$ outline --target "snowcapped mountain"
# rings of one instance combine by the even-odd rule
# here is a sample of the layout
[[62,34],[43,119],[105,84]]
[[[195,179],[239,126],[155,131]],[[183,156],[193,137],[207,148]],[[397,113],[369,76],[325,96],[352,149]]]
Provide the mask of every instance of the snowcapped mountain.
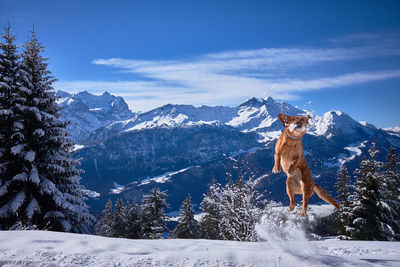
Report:
[[58,91],[57,95],[59,98],[58,103],[63,109],[61,112],[63,117],[72,122],[72,124],[68,126],[68,129],[74,139],[79,142],[85,139],[90,133],[99,128],[117,121],[125,120],[135,115],[135,114],[130,111],[128,106],[122,97],[118,97],[111,95],[107,92],[105,92],[101,95],[94,95],[84,91],[73,95],[63,91]]
[[[264,99],[251,98],[237,107],[215,106],[167,105],[139,114],[133,114],[121,97],[110,96],[107,92],[98,97],[85,92],[73,95],[63,92],[59,92],[61,106],[65,107],[63,114],[65,118],[75,123],[72,127],[73,135],[81,144],[76,151],[76,156],[82,158],[82,168],[86,171],[82,176],[82,183],[97,196],[89,201],[93,210],[102,209],[107,199],[122,196],[127,200],[139,198],[155,185],[169,193],[168,201],[172,210],[177,210],[181,202],[189,192],[192,196],[195,209],[199,208],[202,196],[212,178],[223,184],[227,182],[228,176],[237,177],[239,155],[246,162],[240,168],[246,172],[247,178],[252,177],[255,186],[267,197],[279,201],[287,201],[285,190],[285,174],[271,174],[273,162],[274,144],[284,128],[276,116],[280,113],[295,115],[302,115],[311,113],[270,98]],[[339,111],[330,111],[321,116],[312,116],[310,130],[303,140],[304,152],[316,182],[333,194],[333,186],[337,169],[341,164],[346,163],[351,173],[355,169],[373,141],[381,151],[380,157],[383,161],[390,146],[400,147],[400,137],[387,130],[379,129],[365,122],[357,122],[347,114]],[[319,200],[311,198],[310,202]]]
[[400,137],[400,127],[391,127],[389,128],[385,128],[381,129],[387,132],[392,135],[399,137]]
[[91,134],[88,139],[92,141],[98,141],[106,139],[113,135],[153,128],[162,128],[189,127],[199,125],[229,126],[243,132],[257,132],[260,136],[260,140],[271,141],[276,137],[275,131],[280,130],[280,123],[277,118],[278,113],[284,113],[294,115],[302,115],[306,112],[295,108],[288,104],[275,101],[271,98],[265,99],[259,99],[253,98],[248,100],[239,106],[233,107],[218,106],[214,107],[206,106],[196,107],[189,105],[175,105],[169,104],[138,115],[127,120],[123,121],[119,121],[98,129]]

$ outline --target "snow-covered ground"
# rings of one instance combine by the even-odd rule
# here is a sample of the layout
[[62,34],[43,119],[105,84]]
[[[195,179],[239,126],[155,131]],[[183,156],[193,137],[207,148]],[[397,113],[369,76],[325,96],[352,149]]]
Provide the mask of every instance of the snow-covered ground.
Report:
[[400,242],[346,241],[333,240],[315,241],[294,240],[282,242],[246,242],[199,240],[176,240],[172,239],[154,240],[135,240],[108,238],[98,236],[61,233],[46,231],[0,231],[0,266],[400,266]]

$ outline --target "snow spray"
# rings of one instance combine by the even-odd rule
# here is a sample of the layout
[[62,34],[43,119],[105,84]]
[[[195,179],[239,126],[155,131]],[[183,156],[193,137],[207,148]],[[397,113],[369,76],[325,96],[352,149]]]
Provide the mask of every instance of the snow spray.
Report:
[[260,221],[256,226],[255,229],[261,241],[265,241],[270,243],[271,247],[277,249],[286,251],[293,255],[302,254],[302,255],[314,253],[315,252],[312,245],[307,238],[307,233],[306,229],[309,222],[315,219],[313,215],[306,215],[309,217],[298,217],[299,210],[298,206],[294,211],[287,212],[285,207],[270,207],[266,213],[262,217]]

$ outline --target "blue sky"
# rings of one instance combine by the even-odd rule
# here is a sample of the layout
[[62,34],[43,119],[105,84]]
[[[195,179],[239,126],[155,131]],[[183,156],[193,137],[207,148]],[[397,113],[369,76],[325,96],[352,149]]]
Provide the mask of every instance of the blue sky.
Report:
[[238,105],[248,98],[270,96],[314,112],[318,115],[333,109],[347,112],[356,120],[369,122],[379,127],[400,126],[400,1],[206,1],[42,1],[0,0],[0,23],[4,25],[9,20],[20,43],[26,40],[33,23],[42,43],[46,46],[45,55],[50,58],[49,67],[58,80],[54,88],[72,92],[86,90],[93,93],[100,93],[106,90],[113,94],[123,96],[133,110],[146,110],[168,103],[207,105]]

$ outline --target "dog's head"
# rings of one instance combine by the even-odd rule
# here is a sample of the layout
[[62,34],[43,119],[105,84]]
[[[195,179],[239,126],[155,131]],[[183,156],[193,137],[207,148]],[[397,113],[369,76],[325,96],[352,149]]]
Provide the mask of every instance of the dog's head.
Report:
[[304,136],[309,126],[309,121],[311,117],[310,115],[304,117],[302,116],[290,116],[283,114],[278,114],[278,117],[287,131],[294,137],[300,137]]

